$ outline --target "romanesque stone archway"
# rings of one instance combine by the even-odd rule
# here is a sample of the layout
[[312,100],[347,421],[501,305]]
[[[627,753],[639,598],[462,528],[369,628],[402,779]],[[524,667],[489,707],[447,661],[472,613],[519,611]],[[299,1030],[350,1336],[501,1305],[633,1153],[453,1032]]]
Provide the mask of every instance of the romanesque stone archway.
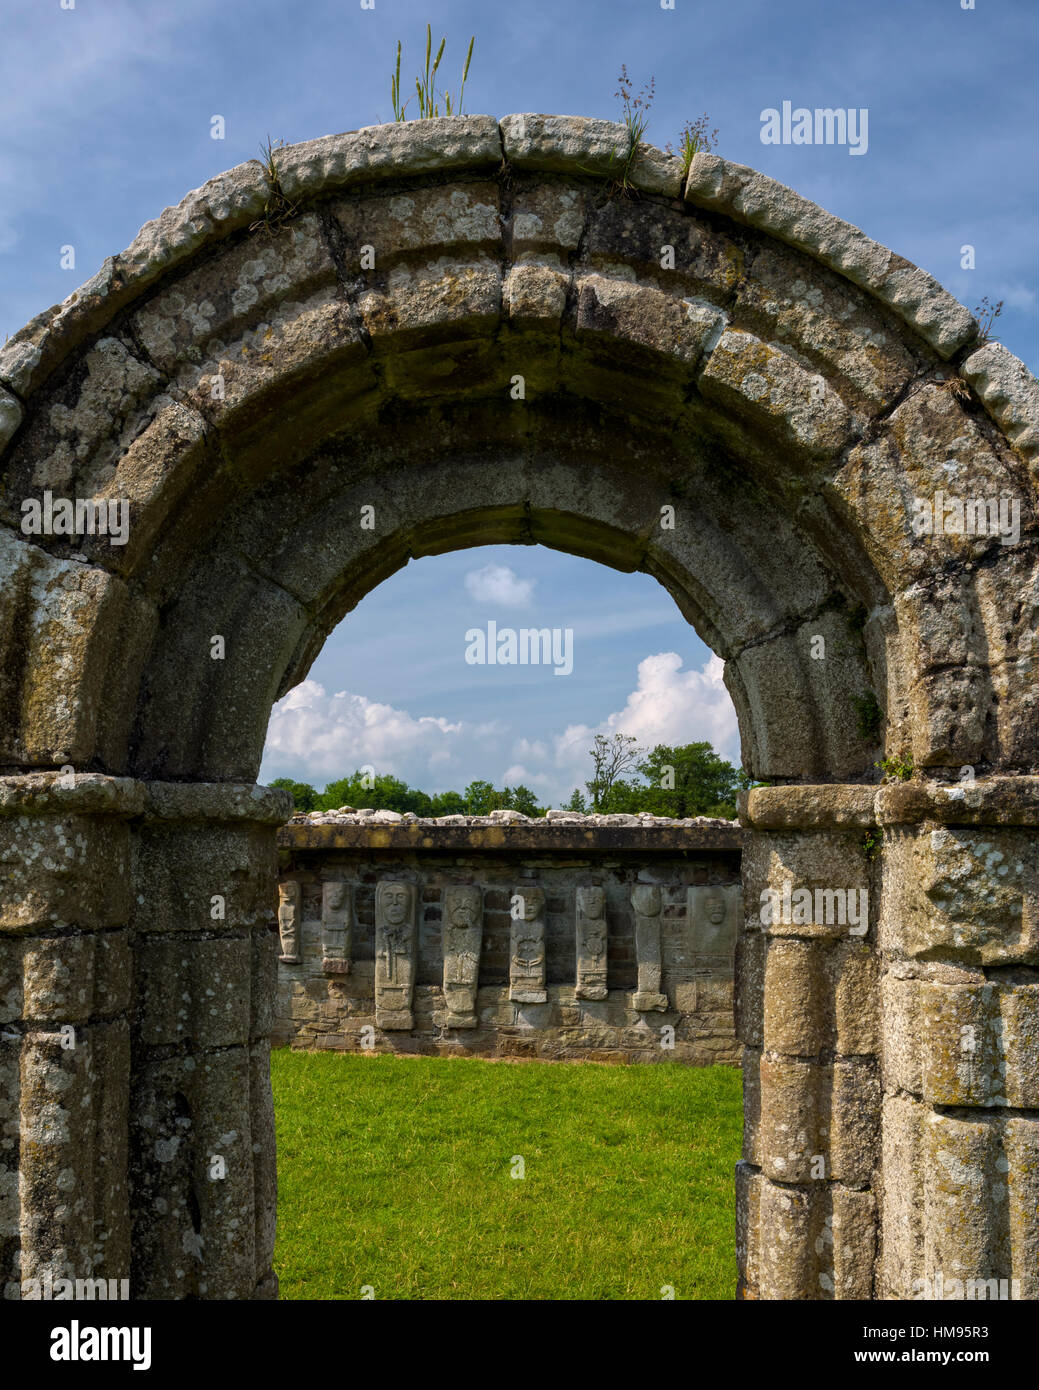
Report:
[[[1037,1296],[1039,949],[1039,720],[1035,719],[1039,385],[924,273],[771,180],[709,154],[681,163],[644,147],[618,190],[624,131],[601,121],[527,115],[430,120],[327,137],[280,152],[275,186],[254,161],[214,180],[165,213],[66,302],[33,321],[0,351],[0,518],[1,1008],[5,1146],[0,1147],[0,1267],[9,1290],[44,1272],[130,1278],[135,1297],[271,1297],[275,1178],[266,1038],[272,1021],[274,827],[289,811],[284,798],[254,786],[271,702],[302,678],[329,631],[369,589],[412,557],[492,541],[542,543],[657,577],[725,663],[749,769],[764,782],[745,805],[747,921],[739,949],[739,1029],[746,1048],[746,1155],[737,1175],[742,1293],[763,1298],[911,1298],[920,1279],[1019,1279],[1020,1297]],[[870,889],[869,934],[854,938],[827,912],[761,921],[760,893]],[[943,521],[949,497],[972,502],[973,526],[923,533],[920,499]],[[878,789],[873,763],[882,754],[913,761],[912,779]]]

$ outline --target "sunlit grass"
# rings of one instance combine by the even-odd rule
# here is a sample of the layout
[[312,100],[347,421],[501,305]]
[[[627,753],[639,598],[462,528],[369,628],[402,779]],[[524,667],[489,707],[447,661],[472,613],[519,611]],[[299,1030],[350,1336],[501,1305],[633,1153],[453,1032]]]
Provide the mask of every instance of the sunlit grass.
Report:
[[[472,1060],[304,1053],[281,1049],[271,1057],[278,1140],[279,1209],[275,1265],[284,1299],[357,1299],[369,1285],[378,1299],[660,1299],[665,1285],[683,1299],[731,1299],[735,1288],[733,1180],[741,1129],[741,1077],[738,1069],[654,1065],[504,1064]],[[522,1157],[525,1177],[513,1178],[516,1157]]]

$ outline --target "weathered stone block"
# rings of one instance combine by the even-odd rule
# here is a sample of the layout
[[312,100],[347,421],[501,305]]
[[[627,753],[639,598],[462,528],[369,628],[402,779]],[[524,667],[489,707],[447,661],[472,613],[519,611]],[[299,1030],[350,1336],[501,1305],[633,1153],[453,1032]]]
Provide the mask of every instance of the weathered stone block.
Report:
[[910,577],[927,582],[941,568],[975,559],[1002,546],[998,537],[957,534],[943,529],[940,534],[915,529],[914,518],[922,513],[916,499],[929,504],[933,524],[936,507],[944,517],[938,494],[975,498],[1016,497],[1020,506],[1026,506],[1006,448],[994,447],[990,434],[965,412],[954,393],[939,383],[928,382],[909,394],[888,418],[881,433],[853,448],[833,478],[833,489],[853,518],[874,565],[892,592],[904,586]]
[[[131,1108],[131,1169],[136,1200],[133,1236],[131,1286],[138,1298],[251,1298],[257,1270],[256,1179],[252,1126],[253,1063],[248,1048],[233,1047],[183,1056],[142,1056],[136,1067]],[[258,1141],[269,1136],[269,1106],[257,1115]]]
[[820,1093],[829,1081],[829,1070],[815,1063],[763,1056],[760,1065],[761,1089],[761,1116],[758,1134],[758,1163],[766,1177],[782,1183],[795,1183],[824,1175],[818,1162],[812,1163],[820,1157],[825,1161],[830,1151],[829,1113],[820,1113]]
[[991,1107],[996,1106],[1039,1108],[1039,984],[982,984],[958,986],[921,981],[914,983],[918,998],[919,1048],[922,1060],[922,1098],[935,1105]]
[[0,861],[6,888],[0,901],[0,931],[77,927],[90,930],[125,925],[131,912],[131,841],[127,825],[114,817],[63,815],[0,816]]
[[[877,1215],[875,1198],[871,1192],[854,1190],[834,1183],[830,1190],[832,1209],[828,1230],[832,1233],[833,1252],[832,1297],[838,1300],[868,1300],[874,1298],[874,1270],[877,1240]],[[820,1274],[820,1284],[825,1292],[826,1287]]]
[[889,832],[884,865],[884,883],[880,919],[880,945],[887,952],[914,957],[924,956],[938,948],[948,957],[969,964],[992,966],[1039,964],[1039,852],[1033,835],[1025,829],[994,827],[925,826]]
[[37,1278],[49,1270],[54,1277],[128,1277],[129,1235],[126,1138],[128,1121],[129,1041],[126,1020],[76,1025],[74,1039],[60,1031],[30,1031],[21,1045],[20,1128],[21,1278]]
[[836,1052],[846,1056],[875,1054],[879,1046],[880,1030],[878,990],[878,967],[876,953],[865,942],[839,943],[827,960],[833,996],[833,1016],[836,1033]]
[[156,823],[144,825],[134,840],[134,870],[139,900],[134,907],[134,925],[137,931],[161,933],[193,932],[203,934],[252,929],[274,920],[275,878],[272,859],[273,831],[264,825],[204,825]]
[[562,319],[570,280],[565,274],[548,266],[525,263],[512,268],[509,272],[503,288],[503,309],[510,321],[520,327],[541,326],[556,331]]
[[169,939],[146,933],[137,945],[135,963],[138,1006],[138,1037],[145,1046],[190,1043],[194,1048],[226,1047],[248,1043],[250,1032],[250,1000],[248,986],[250,975],[251,941],[246,937],[200,940],[181,931]]
[[836,456],[852,439],[855,432],[853,417],[838,395],[820,374],[812,375],[782,351],[745,333],[727,329],[711,352],[698,383],[705,397],[729,410],[735,418],[787,450],[794,449],[810,460]]
[[620,124],[593,118],[534,114],[517,114],[503,117],[500,126],[506,161],[520,169],[534,169],[573,174],[591,174],[620,181],[623,172],[633,186],[644,191],[674,197],[680,196],[682,185],[682,161],[642,143],[630,165],[627,160],[629,144],[626,128]]
[[[464,249],[477,247],[489,254],[501,254],[500,186],[487,180],[457,186],[417,187],[413,190],[335,201],[330,210],[342,234],[341,250],[346,274],[363,277],[369,268],[381,269],[408,255],[450,249],[456,254],[464,254]],[[370,247],[373,266],[366,265],[361,257],[363,247]]]
[[826,1044],[829,986],[825,973],[825,954],[821,943],[773,939],[768,942],[764,986],[764,1045],[768,1052],[807,1056],[818,1054]]
[[833,1065],[832,1088],[829,1098],[830,1128],[830,1151],[826,1175],[849,1184],[872,1184],[880,1159],[880,1108],[881,1092],[878,1066],[872,1062],[853,1062],[838,1060]]
[[625,348],[632,362],[665,359],[660,365],[675,369],[695,367],[723,326],[723,314],[711,305],[680,301],[651,286],[635,283],[624,278],[596,274],[582,276],[577,283],[577,342],[594,350],[596,337],[606,339],[612,360]]
[[124,930],[74,936],[29,938],[24,945],[24,1010],[26,1018],[38,1022],[66,1023],[86,1020],[93,1016],[124,1012],[130,1005],[132,962],[128,936]]
[[84,765],[91,758],[100,712],[100,701],[112,645],[122,641],[125,621],[137,615],[123,582],[97,568],[53,557],[0,527],[0,636],[9,655],[0,669],[0,755],[7,764]]

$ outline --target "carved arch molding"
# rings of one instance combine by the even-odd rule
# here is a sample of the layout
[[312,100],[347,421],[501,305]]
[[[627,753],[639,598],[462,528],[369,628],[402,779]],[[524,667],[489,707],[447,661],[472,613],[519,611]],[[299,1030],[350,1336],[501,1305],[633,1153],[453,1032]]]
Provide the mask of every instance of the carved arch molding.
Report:
[[[746,1152],[737,1172],[740,1293],[759,1298],[911,1298],[920,1279],[1018,1279],[1020,1297],[1039,1297],[1039,719],[1036,714],[1038,384],[928,275],[777,183],[710,154],[681,162],[643,147],[623,193],[613,185],[624,131],[603,121],[522,115],[430,120],[327,137],[280,151],[276,188],[253,161],[215,179],[163,214],[71,297],[35,320],[0,350],[0,1125],[0,1275],[10,1298],[26,1277],[129,1277],[134,1298],[270,1298],[276,1188],[268,1045],[275,974],[275,828],[289,814],[285,796],[254,786],[271,703],[303,678],[327,634],[366,592],[413,557],[489,542],[540,543],[658,578],[725,664],[749,770],[764,783],[744,804],[746,924],[738,948],[738,1024],[746,1052]],[[756,906],[764,890],[869,890],[869,932],[854,936],[822,912],[762,922]],[[884,754],[913,763],[911,779],[877,786],[874,764]],[[61,519],[79,501],[77,535]]]

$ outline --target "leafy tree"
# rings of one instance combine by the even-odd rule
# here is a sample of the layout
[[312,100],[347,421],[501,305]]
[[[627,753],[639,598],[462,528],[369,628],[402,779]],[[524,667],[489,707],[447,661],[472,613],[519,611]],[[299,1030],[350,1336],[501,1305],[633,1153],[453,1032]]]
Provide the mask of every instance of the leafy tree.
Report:
[[489,814],[491,810],[500,809],[504,803],[502,793],[496,792],[492,784],[485,780],[474,780],[465,789],[463,794],[466,814],[484,816]]
[[544,814],[539,806],[533,791],[521,784],[512,790],[510,808],[530,817],[535,817]]
[[273,779],[270,786],[287,790],[292,793],[295,811],[300,812],[308,812],[316,808],[319,794],[311,785],[286,778]]
[[388,774],[366,775],[357,769],[351,776],[328,783],[318,799],[318,808],[324,810],[335,810],[341,805],[393,810],[402,813],[409,810],[416,810],[416,804],[429,805],[428,795],[409,788],[405,782]]
[[587,813],[587,804],[584,797],[579,789],[575,788],[569,800],[562,809],[576,812]]
[[644,802],[645,788],[638,782],[620,778],[612,786],[602,808],[603,812],[633,814],[646,809]]
[[585,784],[591,798],[593,811],[599,812],[610,809],[611,792],[624,772],[635,770],[640,752],[634,737],[618,733],[609,738],[601,734],[595,735],[593,746],[589,751],[594,767],[593,779]]
[[718,756],[708,741],[673,747],[661,744],[655,746],[639,765],[639,770],[646,780],[646,786],[641,789],[641,809],[677,818],[705,815],[722,816],[731,820],[736,814],[736,794],[740,784],[740,775],[732,765]]
[[431,808],[429,814],[434,817],[438,817],[448,815],[465,814],[465,802],[463,798],[458,792],[451,790],[443,793],[435,794],[431,799]]

